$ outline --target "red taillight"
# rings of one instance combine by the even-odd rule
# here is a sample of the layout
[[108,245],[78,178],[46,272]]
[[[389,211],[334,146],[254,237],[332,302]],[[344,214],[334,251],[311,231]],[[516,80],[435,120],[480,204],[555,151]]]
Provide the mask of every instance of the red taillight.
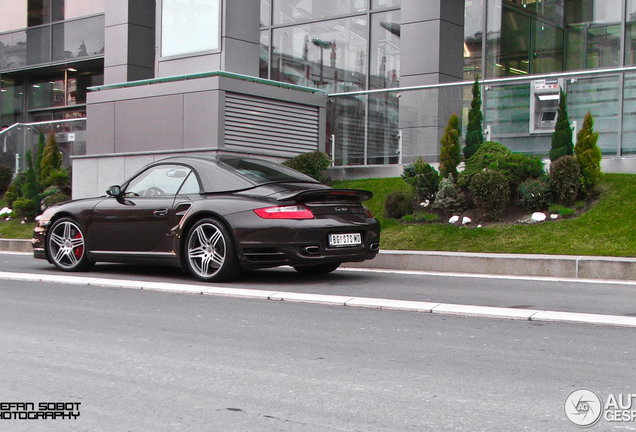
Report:
[[309,209],[302,205],[293,205],[289,206],[279,206],[257,209],[253,211],[260,217],[267,219],[313,219],[314,215]]
[[366,214],[369,218],[373,218],[374,217],[371,211],[365,207],[364,210]]

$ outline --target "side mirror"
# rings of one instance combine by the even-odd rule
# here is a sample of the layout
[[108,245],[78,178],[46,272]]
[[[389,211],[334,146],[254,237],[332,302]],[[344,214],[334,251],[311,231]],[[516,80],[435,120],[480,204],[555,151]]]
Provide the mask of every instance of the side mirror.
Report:
[[116,197],[116,198],[121,196],[122,194],[121,187],[118,185],[114,185],[110,187],[109,187],[106,192],[109,196]]

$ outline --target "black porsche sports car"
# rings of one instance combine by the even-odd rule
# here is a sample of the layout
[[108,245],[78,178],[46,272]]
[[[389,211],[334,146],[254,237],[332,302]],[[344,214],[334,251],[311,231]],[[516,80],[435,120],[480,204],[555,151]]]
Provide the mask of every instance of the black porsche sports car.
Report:
[[374,258],[379,250],[380,224],[361,203],[373,196],[367,191],[331,188],[305,175],[276,163],[254,158],[230,157],[198,157],[182,156],[169,158],[149,164],[122,185],[109,187],[106,196],[71,201],[47,208],[35,228],[33,237],[34,257],[47,260],[63,271],[78,271],[87,269],[96,262],[114,262],[138,264],[156,264],[177,266],[203,281],[222,281],[234,278],[244,270],[290,265],[300,272],[325,273],[335,270],[342,262],[356,262]]

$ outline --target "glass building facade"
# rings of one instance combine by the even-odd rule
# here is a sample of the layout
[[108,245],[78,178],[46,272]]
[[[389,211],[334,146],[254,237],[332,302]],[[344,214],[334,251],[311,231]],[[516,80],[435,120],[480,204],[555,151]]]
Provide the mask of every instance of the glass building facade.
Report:
[[[470,85],[477,77],[482,84],[484,124],[490,139],[503,143],[514,151],[545,155],[549,151],[551,131],[548,112],[557,102],[545,102],[544,80],[556,79],[557,86],[566,90],[570,119],[579,126],[588,110],[595,116],[595,129],[600,133],[599,145],[605,155],[626,155],[636,151],[636,0],[465,0],[463,30],[463,82],[449,88],[444,85],[402,89],[400,85],[401,57],[411,54],[402,50],[414,47],[401,39],[403,0],[262,0],[260,77],[324,89],[330,94],[326,148],[338,166],[395,164],[421,155],[434,162],[440,144],[431,137],[416,139],[422,132],[422,117],[433,116],[442,130],[451,113],[461,111],[465,128],[471,96]],[[437,107],[429,113],[428,105]]]
[[0,0],[0,82],[0,121],[4,126],[20,122],[35,122],[86,117],[85,109],[87,88],[103,83],[104,56],[105,0],[31,0],[18,2],[14,0]]

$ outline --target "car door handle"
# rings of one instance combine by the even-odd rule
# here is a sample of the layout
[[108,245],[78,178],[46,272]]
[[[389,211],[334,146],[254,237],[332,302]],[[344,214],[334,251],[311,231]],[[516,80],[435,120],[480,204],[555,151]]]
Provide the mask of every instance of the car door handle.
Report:
[[168,214],[169,210],[164,208],[165,209],[156,209],[153,213],[154,215],[159,217],[161,216],[165,216]]

